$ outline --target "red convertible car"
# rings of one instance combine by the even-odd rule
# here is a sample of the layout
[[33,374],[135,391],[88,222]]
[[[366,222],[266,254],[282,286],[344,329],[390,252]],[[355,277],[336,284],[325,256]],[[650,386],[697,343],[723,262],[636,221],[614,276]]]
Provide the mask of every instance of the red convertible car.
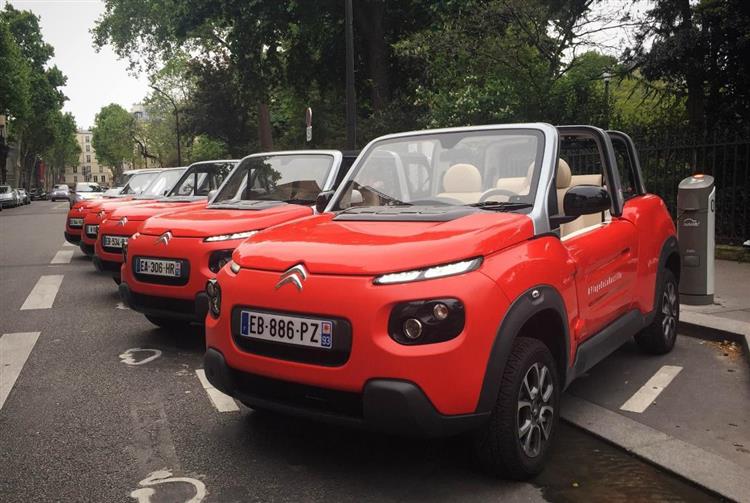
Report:
[[99,206],[90,209],[83,218],[83,230],[81,234],[80,248],[87,256],[92,257],[95,251],[95,243],[97,238],[100,223],[104,220],[115,210],[122,207],[144,204],[163,198],[170,192],[187,168],[183,167],[161,169],[141,193],[132,198],[122,199],[102,202]]
[[231,160],[215,160],[195,163],[189,166],[165,198],[152,202],[120,207],[111,212],[99,225],[95,246],[95,254],[93,262],[98,271],[111,273],[119,282],[122,259],[122,247],[125,241],[139,230],[145,220],[154,215],[189,209],[204,208],[208,202],[209,197],[215,193],[222,182],[239,161]]
[[478,463],[493,474],[520,480],[540,472],[557,432],[561,392],[575,379],[632,337],[646,352],[665,353],[674,346],[679,309],[678,288],[680,261],[674,225],[662,199],[645,191],[635,148],[627,135],[587,126],[553,126],[535,123],[423,131],[384,136],[369,144],[329,202],[321,195],[321,214],[269,228],[244,241],[206,287],[209,304],[206,328],[205,372],[213,386],[252,407],[406,434],[445,435],[469,432]]
[[64,235],[66,240],[72,244],[79,245],[81,241],[81,237],[84,223],[84,219],[90,210],[98,209],[101,204],[115,200],[130,200],[144,190],[158,173],[160,169],[143,169],[132,175],[117,196],[111,197],[106,196],[99,199],[85,200],[77,202],[72,206],[67,215]]
[[313,150],[253,154],[243,159],[205,208],[154,216],[145,221],[140,230],[127,241],[123,249],[124,261],[121,271],[120,295],[133,310],[144,313],[151,322],[161,327],[180,328],[191,322],[204,323],[207,307],[205,285],[228,261],[234,248],[243,240],[262,229],[313,214],[313,205],[320,192],[331,191],[340,181],[355,158],[355,154],[343,154],[339,151]]

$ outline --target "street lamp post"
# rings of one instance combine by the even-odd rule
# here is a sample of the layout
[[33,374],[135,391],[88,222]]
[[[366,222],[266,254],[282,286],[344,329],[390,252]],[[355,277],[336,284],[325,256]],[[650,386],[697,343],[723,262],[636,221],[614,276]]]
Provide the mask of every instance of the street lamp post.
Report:
[[609,97],[609,87],[611,79],[614,75],[606,70],[602,75],[602,78],[604,82],[605,90],[605,129],[609,129],[610,116]]
[[172,105],[174,109],[175,121],[176,136],[177,158],[177,165],[180,166],[182,165],[181,158],[181,141],[180,134],[179,115],[179,111],[176,103],[172,97],[154,85],[150,85],[151,88],[166,98]]

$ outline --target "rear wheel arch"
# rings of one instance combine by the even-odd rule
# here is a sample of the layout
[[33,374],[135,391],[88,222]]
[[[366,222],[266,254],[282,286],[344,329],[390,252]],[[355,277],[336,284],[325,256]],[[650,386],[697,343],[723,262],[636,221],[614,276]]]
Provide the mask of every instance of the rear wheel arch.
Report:
[[659,299],[657,293],[663,281],[663,271],[667,269],[673,273],[679,286],[681,269],[681,259],[678,242],[676,237],[673,235],[667,238],[661,248],[658,267],[654,289],[653,311],[657,310]]
[[565,385],[569,366],[570,340],[565,305],[561,295],[556,289],[548,285],[537,285],[527,290],[516,298],[506,312],[496,334],[489,356],[476,411],[485,412],[492,410],[495,404],[506,363],[514,342],[519,336],[538,340],[547,346],[556,361],[558,373],[561,383]]

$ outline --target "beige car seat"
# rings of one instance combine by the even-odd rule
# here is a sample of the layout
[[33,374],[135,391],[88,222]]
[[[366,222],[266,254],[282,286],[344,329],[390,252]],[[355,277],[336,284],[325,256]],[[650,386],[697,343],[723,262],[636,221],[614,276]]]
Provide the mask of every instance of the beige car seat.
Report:
[[477,203],[482,193],[482,182],[481,175],[478,169],[473,165],[465,163],[460,163],[451,166],[445,173],[443,177],[443,186],[444,192],[438,194],[438,197],[446,197],[459,200],[464,203]]
[[515,177],[499,178],[496,183],[496,188],[508,190],[519,195],[525,195],[529,192],[531,181],[534,171],[534,163],[532,162],[528,169],[525,177]]

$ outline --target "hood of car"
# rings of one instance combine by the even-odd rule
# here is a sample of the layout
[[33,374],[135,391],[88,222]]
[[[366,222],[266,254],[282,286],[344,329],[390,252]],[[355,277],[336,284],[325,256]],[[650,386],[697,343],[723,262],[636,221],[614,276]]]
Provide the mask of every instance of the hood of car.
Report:
[[204,208],[207,204],[207,198],[202,198],[201,200],[173,201],[153,202],[129,206],[121,207],[112,212],[109,218],[114,219],[125,217],[132,221],[142,221],[155,215],[171,211],[172,210],[177,211],[189,209],[195,209]]
[[303,205],[281,203],[251,211],[245,210],[206,207],[202,209],[181,211],[151,217],[144,224],[140,232],[143,234],[156,235],[169,231],[176,237],[204,237],[241,232],[263,229],[296,219],[312,215],[313,211],[311,207]]
[[449,221],[368,221],[338,220],[331,214],[319,215],[273,228],[251,237],[235,250],[233,260],[243,267],[283,272],[301,262],[312,274],[373,275],[418,269],[486,255],[533,237],[533,224],[530,218],[520,214],[477,211]]

